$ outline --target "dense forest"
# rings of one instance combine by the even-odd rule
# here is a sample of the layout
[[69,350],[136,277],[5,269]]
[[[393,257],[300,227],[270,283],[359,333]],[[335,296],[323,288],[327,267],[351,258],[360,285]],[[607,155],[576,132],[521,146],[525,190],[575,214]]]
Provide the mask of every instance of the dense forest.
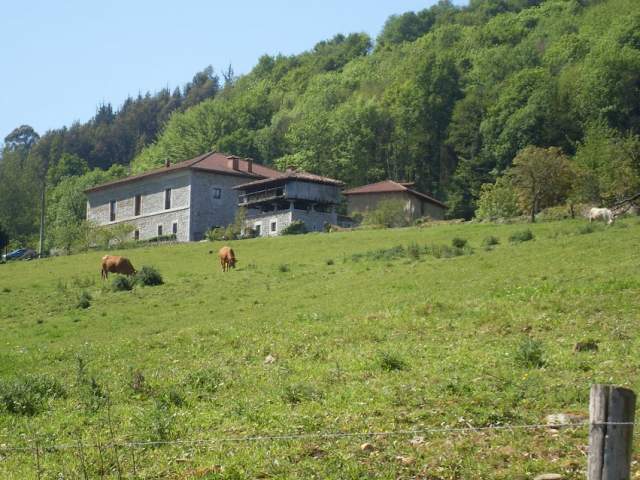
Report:
[[[165,160],[180,161],[213,149],[245,156],[282,168],[292,166],[340,179],[351,186],[388,178],[416,182],[418,187],[448,202],[450,217],[492,217],[538,210],[568,201],[610,204],[640,188],[640,3],[635,0],[475,0],[460,8],[445,0],[430,8],[390,17],[375,40],[362,33],[335,36],[296,56],[262,56],[251,72],[235,79],[229,71],[222,86],[210,69],[200,72],[185,89],[130,99],[116,111],[109,105],[100,106],[93,120],[39,136],[26,125],[6,137],[0,170],[0,222],[13,238],[27,238],[37,231],[38,198],[33,194],[46,184],[49,224],[64,231],[82,220],[81,188],[98,181],[161,166]],[[537,173],[552,187],[528,196],[526,177]]]

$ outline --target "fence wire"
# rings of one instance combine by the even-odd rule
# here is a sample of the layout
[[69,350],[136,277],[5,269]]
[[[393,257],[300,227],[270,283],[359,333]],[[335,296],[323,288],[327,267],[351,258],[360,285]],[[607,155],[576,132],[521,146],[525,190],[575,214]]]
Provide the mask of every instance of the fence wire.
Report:
[[350,432],[322,432],[248,435],[244,436],[225,436],[202,439],[189,439],[146,441],[129,441],[102,443],[84,443],[80,442],[63,444],[45,444],[35,439],[34,446],[21,446],[0,444],[0,452],[23,451],[33,451],[40,449],[45,451],[60,450],[76,450],[80,448],[140,448],[167,445],[208,445],[221,443],[286,441],[290,440],[355,438],[421,435],[449,433],[459,433],[480,432],[496,430],[531,430],[542,429],[557,430],[590,426],[634,426],[633,422],[609,422],[593,423],[586,421],[581,422],[558,424],[532,424],[454,427],[436,427],[417,429],[385,431]]

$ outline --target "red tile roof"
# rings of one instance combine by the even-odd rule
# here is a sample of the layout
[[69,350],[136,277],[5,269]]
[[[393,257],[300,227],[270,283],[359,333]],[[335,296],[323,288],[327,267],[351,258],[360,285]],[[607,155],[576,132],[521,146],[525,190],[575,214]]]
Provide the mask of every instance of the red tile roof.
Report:
[[234,189],[241,190],[250,187],[267,185],[267,184],[290,180],[295,180],[306,181],[316,183],[321,183],[340,187],[345,184],[341,181],[317,175],[302,171],[287,170],[286,172],[278,172],[278,175],[263,179],[250,182],[233,187]]
[[[85,190],[85,192],[91,192],[125,184],[150,177],[162,175],[166,173],[189,169],[213,172],[259,179],[267,177],[273,177],[281,174],[281,172],[253,162],[249,159],[244,159],[231,155],[227,155],[215,152],[209,152],[192,159],[180,162],[139,174],[130,176],[117,180],[101,184]],[[234,170],[230,164],[237,159],[238,170]],[[250,161],[252,165],[252,172],[248,171]]]
[[341,192],[345,195],[371,194],[384,193],[405,192],[413,195],[445,208],[447,208],[444,203],[426,194],[407,187],[413,185],[413,183],[397,182],[390,180],[383,181],[354,188]]

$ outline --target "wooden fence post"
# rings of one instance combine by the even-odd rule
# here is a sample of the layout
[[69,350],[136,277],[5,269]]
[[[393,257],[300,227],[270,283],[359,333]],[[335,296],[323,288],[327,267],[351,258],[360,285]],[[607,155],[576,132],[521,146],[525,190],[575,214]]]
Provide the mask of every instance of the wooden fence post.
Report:
[[589,407],[590,419],[588,465],[588,480],[629,480],[632,450],[633,430],[636,396],[634,392],[628,389],[606,385],[595,384],[591,386]]

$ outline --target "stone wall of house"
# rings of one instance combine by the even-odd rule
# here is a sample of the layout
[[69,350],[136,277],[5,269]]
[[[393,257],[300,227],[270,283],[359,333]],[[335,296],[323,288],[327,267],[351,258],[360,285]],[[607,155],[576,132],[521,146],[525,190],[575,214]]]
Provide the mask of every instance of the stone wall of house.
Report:
[[[290,225],[292,221],[303,221],[306,227],[309,232],[318,231],[316,232],[324,231],[325,224],[337,224],[337,213],[333,212],[320,212],[313,210],[288,209],[286,210],[267,212],[261,212],[254,210],[249,211],[246,223],[247,226],[255,230],[258,225],[260,232],[260,236],[275,236],[280,235],[285,228]],[[271,226],[275,222],[275,229]]]
[[[237,185],[246,183],[252,179],[245,176],[224,175],[211,172],[193,170],[192,174],[191,197],[191,239],[196,240],[202,239],[206,231],[213,227],[225,227],[233,222],[238,208],[238,192],[231,188]],[[216,198],[214,189],[220,189],[220,198]]]
[[[191,172],[187,171],[181,171],[146,178],[92,192],[87,192],[87,220],[105,226],[125,223],[133,225],[138,232],[140,241],[158,236],[158,227],[162,225],[162,234],[167,235],[173,233],[173,223],[177,226],[176,236],[179,241],[190,241],[190,226]],[[141,195],[141,211],[139,216],[135,215],[135,195]],[[114,222],[110,220],[110,201],[116,201],[116,217]],[[165,209],[165,191],[171,187],[171,205],[169,209]]]
[[[260,230],[259,235],[264,237],[269,236],[277,236],[281,234],[282,230],[288,226],[291,222],[292,215],[291,210],[281,210],[283,211],[263,212],[253,212],[248,217],[246,221],[247,226],[255,230]],[[275,223],[275,229],[272,229],[272,224]]]

